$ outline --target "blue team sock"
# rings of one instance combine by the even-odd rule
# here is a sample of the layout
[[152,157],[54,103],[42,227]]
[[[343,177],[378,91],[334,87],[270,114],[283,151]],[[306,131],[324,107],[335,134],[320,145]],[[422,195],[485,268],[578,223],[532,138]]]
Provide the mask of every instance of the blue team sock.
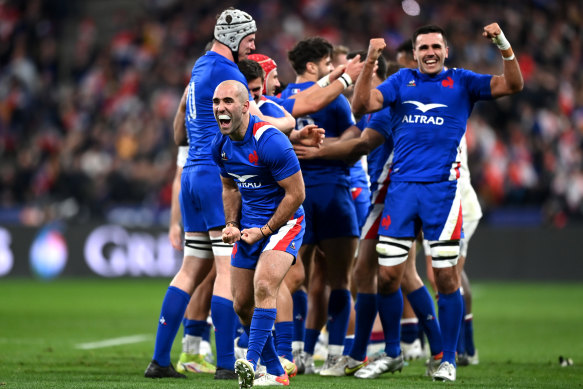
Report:
[[464,323],[465,309],[465,303],[462,295],[462,314],[463,312],[460,322],[460,329],[457,344],[456,350],[458,355],[460,355],[466,353],[465,336],[465,327]]
[[271,333],[266,340],[263,350],[261,354],[261,362],[265,365],[267,373],[279,376],[285,374],[284,370],[279,359],[274,343],[274,339]]
[[385,351],[388,356],[394,358],[399,355],[401,351],[400,346],[400,321],[403,310],[403,298],[401,290],[399,288],[397,291],[391,294],[385,295],[380,294],[378,297],[378,310],[383,328],[385,340]]
[[328,316],[327,327],[329,334],[329,339],[328,344],[342,346],[346,335],[351,309],[351,297],[350,292],[346,289],[338,289],[336,290],[332,290],[330,294],[328,306]]
[[378,311],[377,306],[377,294],[370,294],[358,293],[356,297],[355,310],[356,314],[355,325],[355,334],[353,344],[349,354],[354,359],[361,361],[365,359],[367,354],[367,347],[375,319]]
[[293,306],[293,322],[294,326],[293,335],[293,341],[299,341],[303,342],[305,338],[305,334],[306,330],[305,325],[305,320],[307,313],[307,308],[308,304],[307,299],[307,294],[304,290],[299,290],[292,294]]
[[238,347],[244,348],[248,348],[249,334],[246,327],[244,327],[245,331],[241,334],[237,343]]
[[465,335],[466,348],[466,352],[471,356],[475,355],[475,349],[473,331],[473,315],[471,314],[467,314],[464,319]]
[[445,294],[439,293],[438,303],[439,315],[439,321],[442,334],[443,346],[443,362],[447,361],[456,366],[455,361],[456,346],[459,334],[463,307],[462,304],[462,297],[459,289],[450,294]]
[[292,341],[294,326],[294,324],[291,320],[286,322],[281,322],[275,323],[275,345],[278,355],[287,359],[293,362],[292,347]]
[[419,323],[423,329],[427,337],[432,355],[437,355],[443,351],[442,335],[440,325],[437,319],[433,300],[429,292],[425,286],[422,287],[408,294],[407,297],[415,313],[419,320]]
[[276,309],[255,308],[252,319],[250,328],[248,349],[247,354],[247,358],[253,365],[255,369],[260,358],[267,340],[271,336],[271,332],[276,318]]
[[342,355],[349,355],[349,354],[352,349],[354,342],[355,335],[347,335],[344,340],[343,347],[343,351]]
[[211,334],[212,325],[207,322],[206,321],[206,325],[203,331],[202,335],[202,339],[205,341],[210,343],[210,332]]
[[190,320],[185,318],[183,321],[184,335],[197,336],[203,338],[204,331],[208,328],[208,324],[205,319],[204,321],[198,320]]
[[314,353],[316,343],[320,334],[320,330],[319,330],[307,328],[305,330],[305,336],[304,351],[309,354],[313,355]]
[[213,295],[211,301],[211,315],[215,329],[215,339],[217,358],[217,366],[226,369],[233,370],[235,361],[234,350],[234,333],[235,321],[237,316],[234,310],[232,301],[219,296]]
[[415,318],[413,319],[401,320],[401,338],[400,338],[402,342],[410,344],[414,342],[418,337],[419,331],[419,327],[418,320],[419,319]]
[[172,345],[182,322],[186,308],[190,300],[190,295],[184,291],[173,286],[169,286],[163,301],[160,315],[158,323],[153,359],[161,366],[170,366],[170,353]]

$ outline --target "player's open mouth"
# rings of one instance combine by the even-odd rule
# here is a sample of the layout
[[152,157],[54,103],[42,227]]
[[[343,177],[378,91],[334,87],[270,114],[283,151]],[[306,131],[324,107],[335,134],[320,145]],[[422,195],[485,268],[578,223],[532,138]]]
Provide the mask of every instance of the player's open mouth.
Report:
[[227,126],[229,125],[231,121],[231,117],[225,114],[223,114],[218,116],[219,122],[221,126]]

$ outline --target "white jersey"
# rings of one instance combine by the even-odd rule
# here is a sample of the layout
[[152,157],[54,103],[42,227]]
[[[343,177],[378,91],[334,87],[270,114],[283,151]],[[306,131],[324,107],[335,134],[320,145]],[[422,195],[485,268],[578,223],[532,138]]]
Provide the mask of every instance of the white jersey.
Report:
[[466,221],[467,222],[479,220],[483,215],[480,204],[474,189],[471,184],[469,167],[468,166],[467,145],[466,136],[464,135],[461,140],[460,145],[461,152],[460,153],[460,175],[458,182],[460,188],[462,205],[462,215],[465,228]]

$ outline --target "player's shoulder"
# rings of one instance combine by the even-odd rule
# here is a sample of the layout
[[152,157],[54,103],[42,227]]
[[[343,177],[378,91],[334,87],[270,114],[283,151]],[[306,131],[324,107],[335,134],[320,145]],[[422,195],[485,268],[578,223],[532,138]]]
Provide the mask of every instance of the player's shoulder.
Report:
[[274,97],[272,96],[267,97],[269,96],[262,95],[258,103],[257,102],[258,107],[260,107],[265,104],[268,104],[277,105],[275,101],[272,98]]
[[280,131],[268,122],[261,120],[258,116],[254,116],[255,120],[252,124],[252,129],[251,127],[252,134],[256,142],[258,142]]

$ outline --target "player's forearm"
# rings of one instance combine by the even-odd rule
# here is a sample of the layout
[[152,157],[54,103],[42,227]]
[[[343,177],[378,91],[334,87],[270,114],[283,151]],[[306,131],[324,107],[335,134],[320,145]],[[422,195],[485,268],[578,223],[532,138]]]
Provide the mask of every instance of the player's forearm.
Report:
[[302,204],[305,198],[305,187],[301,171],[298,172],[283,180],[277,183],[285,190],[285,194],[272,216],[267,223],[272,232],[283,226],[289,220]]
[[241,207],[241,195],[237,188],[234,188],[230,186],[226,187],[224,184],[223,187],[222,197],[225,216],[225,222],[235,222],[239,223],[240,219]]
[[281,227],[286,224],[302,204],[306,194],[302,195],[299,193],[286,193],[273,215],[266,224],[273,232]]
[[321,159],[342,160],[350,164],[352,164],[358,160],[364,155],[367,155],[370,151],[366,143],[360,138],[356,138],[352,139],[346,140],[336,142],[328,146],[322,148],[319,152]]
[[289,135],[295,126],[295,119],[291,114],[284,110],[286,116],[279,118],[263,115],[258,115],[262,120],[266,121],[271,124],[285,134],[289,136]]
[[498,97],[508,95],[522,91],[524,83],[520,68],[510,43],[497,23],[492,23],[484,27],[483,36],[491,40],[499,49],[503,59],[503,75],[500,77],[493,77],[492,82],[492,97]]
[[367,60],[362,71],[362,72],[356,81],[352,101],[352,110],[355,115],[362,115],[372,110],[369,108],[370,102],[370,93],[372,86],[372,76],[375,63]]
[[295,96],[296,101],[294,105],[292,113],[294,117],[299,117],[314,113],[324,108],[340,95],[345,88],[343,82],[336,80],[329,85],[323,88],[316,84]]
[[186,112],[186,104],[187,92],[188,88],[186,88],[183,94],[173,121],[174,139],[176,145],[181,146],[188,145],[187,140],[185,120]]
[[174,178],[172,186],[171,208],[170,211],[170,227],[180,225],[181,221],[181,213],[179,201],[179,195],[181,188],[181,176],[182,168],[178,168]]
[[[504,60],[504,71],[503,75],[510,95],[511,94],[519,92],[523,89],[524,83],[522,74],[517,60],[512,53],[513,60]],[[506,51],[512,52],[512,48]],[[509,53],[502,53],[503,57],[504,55]]]

